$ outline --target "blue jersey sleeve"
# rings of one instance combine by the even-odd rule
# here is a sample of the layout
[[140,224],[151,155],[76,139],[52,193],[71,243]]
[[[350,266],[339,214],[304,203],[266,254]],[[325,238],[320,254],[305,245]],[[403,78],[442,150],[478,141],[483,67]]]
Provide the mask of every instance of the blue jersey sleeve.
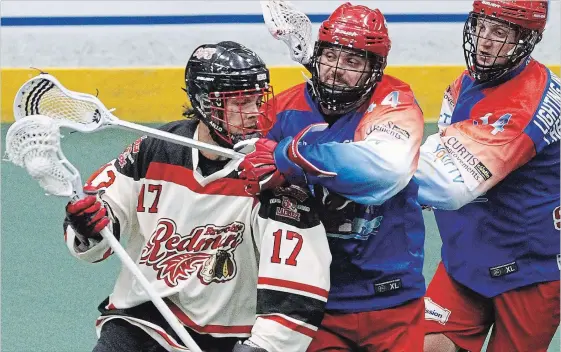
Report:
[[419,151],[423,130],[423,119],[420,110],[409,105],[402,107],[381,107],[376,109],[369,115],[365,116],[355,132],[355,141],[348,143],[331,142],[327,143],[315,143],[299,146],[298,150],[305,160],[319,169],[336,174],[333,178],[321,175],[305,174],[309,184],[319,184],[360,204],[373,205],[379,205],[396,194],[408,184],[417,166]]

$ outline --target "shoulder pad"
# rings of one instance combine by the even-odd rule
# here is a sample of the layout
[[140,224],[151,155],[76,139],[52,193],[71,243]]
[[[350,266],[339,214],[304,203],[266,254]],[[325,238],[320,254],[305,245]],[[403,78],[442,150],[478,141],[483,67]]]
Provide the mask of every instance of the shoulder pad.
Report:
[[283,91],[277,95],[275,95],[274,102],[275,106],[275,110],[277,114],[287,110],[312,111],[311,107],[307,103],[305,96],[306,83],[302,83],[294,86],[288,89]]

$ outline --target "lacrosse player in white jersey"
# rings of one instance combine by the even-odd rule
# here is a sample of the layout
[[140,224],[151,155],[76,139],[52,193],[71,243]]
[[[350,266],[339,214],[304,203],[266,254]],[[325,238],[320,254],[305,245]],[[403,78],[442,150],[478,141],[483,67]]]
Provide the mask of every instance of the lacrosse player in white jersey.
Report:
[[[331,259],[324,228],[314,210],[313,199],[302,189],[285,185],[254,198],[246,192],[247,182],[237,178],[236,168],[239,162],[153,138],[142,137],[132,144],[118,157],[99,169],[85,184],[86,197],[66,206],[65,237],[68,248],[75,257],[90,262],[102,261],[113,253],[99,232],[107,225],[118,239],[125,240],[128,253],[203,351],[270,352],[305,351],[321,322],[329,288],[329,268]],[[233,41],[198,46],[187,63],[185,74],[187,90],[193,109],[185,113],[191,118],[166,124],[161,130],[229,148],[239,141],[262,136],[270,126],[265,119],[272,92],[267,67],[254,52]],[[96,323],[99,338],[94,352],[123,351],[187,351],[129,271],[124,267],[118,277],[113,291],[99,307],[101,314]]]

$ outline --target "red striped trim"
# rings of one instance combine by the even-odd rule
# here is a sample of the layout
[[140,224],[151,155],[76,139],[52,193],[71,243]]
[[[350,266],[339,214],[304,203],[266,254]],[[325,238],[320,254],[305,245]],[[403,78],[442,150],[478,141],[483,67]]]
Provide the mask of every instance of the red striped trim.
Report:
[[105,182],[102,182],[95,186],[92,185],[92,183],[104,170],[112,165],[111,163],[106,163],[108,164],[103,165],[88,178],[85,184],[85,186],[89,186],[94,187],[97,189],[104,188],[106,188],[113,184],[115,180],[115,176],[114,172],[110,170],[110,173],[108,174],[109,180]]
[[112,253],[112,248],[108,248],[104,254],[103,254],[102,258],[95,261],[92,263],[97,263],[102,261],[108,258],[113,252]]
[[188,350],[185,346],[179,345],[176,343],[174,341],[171,336],[166,333],[165,331],[161,331],[157,329],[152,329],[155,331],[171,346],[175,348],[178,348],[184,350]]
[[294,162],[301,167],[307,172],[315,176],[324,177],[332,177],[337,176],[337,173],[324,170],[320,169],[310,162],[300,153],[298,148],[298,144],[303,137],[312,129],[317,126],[328,125],[325,123],[317,123],[308,126],[302,130],[295,136],[293,141],[290,146],[288,152],[290,160]]
[[307,336],[313,339],[316,335],[316,331],[301,325],[299,325],[280,316],[276,315],[270,315],[268,316],[260,316],[257,318],[261,318],[271,320],[276,322],[292,330]]
[[245,181],[238,179],[223,178],[214,181],[204,187],[199,184],[194,177],[193,171],[187,168],[181,166],[155,162],[151,162],[146,175],[146,179],[165,181],[187,187],[192,191],[199,194],[223,195],[232,196],[238,196],[251,197],[245,190]]
[[319,288],[319,287],[291,281],[287,280],[265,277],[258,277],[258,284],[270,285],[272,286],[283,287],[292,289],[306,292],[320,296],[326,299],[328,298],[328,291],[324,289]]
[[209,325],[201,326],[192,321],[181,309],[171,302],[166,302],[172,311],[184,325],[200,333],[210,333],[233,334],[251,334],[252,325],[231,326],[213,325]]

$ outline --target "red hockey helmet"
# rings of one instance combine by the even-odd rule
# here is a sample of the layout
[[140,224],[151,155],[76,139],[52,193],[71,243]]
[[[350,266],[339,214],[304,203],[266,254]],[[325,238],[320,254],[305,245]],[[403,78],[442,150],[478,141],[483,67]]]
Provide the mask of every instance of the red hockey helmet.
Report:
[[525,29],[537,31],[541,33],[544,31],[546,23],[548,7],[548,0],[541,1],[537,0],[528,1],[522,0],[494,0],[480,1],[478,0],[473,2],[473,12],[477,14],[491,16],[513,24]]
[[[467,67],[473,77],[480,81],[486,81],[498,79],[517,66],[530,55],[536,45],[541,39],[546,24],[548,9],[548,0],[536,0],[532,1],[522,0],[476,0],[473,4],[473,9],[470,13],[464,28],[464,39],[463,46]],[[478,28],[478,22],[481,26],[488,22],[500,23],[507,31],[507,38],[509,32],[514,31],[514,40],[508,43],[506,39],[501,41],[491,38],[484,39],[500,42],[503,46],[508,45],[513,47],[506,54],[486,55],[493,60],[488,64],[481,64],[477,59],[478,41],[483,37]]]
[[[365,6],[346,3],[337,8],[326,21],[321,24],[318,39],[315,46],[311,62],[312,66],[312,81],[315,95],[322,107],[338,114],[343,114],[362,105],[371,94],[376,83],[381,80],[386,63],[386,59],[391,47],[386,21],[382,13],[377,9],[371,9]],[[321,82],[319,75],[321,65],[326,64],[320,62],[323,51],[328,48],[339,51],[339,58],[341,52],[349,52],[363,57],[370,63],[369,68],[365,67],[361,70],[353,70],[361,73],[362,77],[355,86],[344,86]],[[341,66],[339,60],[332,66],[336,70],[350,70]]]
[[391,47],[386,21],[382,13],[377,9],[373,10],[365,6],[359,5],[354,6],[347,2],[336,9],[327,20],[323,22],[320,28],[318,40],[334,44],[341,44],[356,49],[365,50],[382,57],[387,57]]

